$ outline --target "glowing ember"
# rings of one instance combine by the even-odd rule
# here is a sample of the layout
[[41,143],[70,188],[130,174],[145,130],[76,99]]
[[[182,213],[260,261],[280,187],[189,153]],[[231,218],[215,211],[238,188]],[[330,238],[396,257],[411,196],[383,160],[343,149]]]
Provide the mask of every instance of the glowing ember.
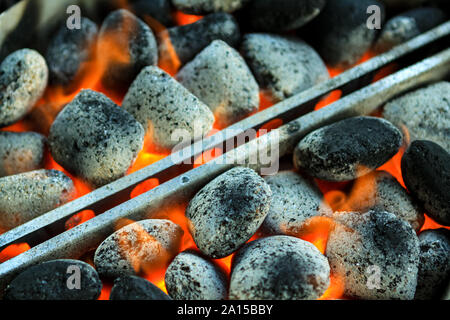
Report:
[[17,244],[13,244],[7,247],[0,252],[0,263],[2,263],[21,254],[22,253],[30,249],[30,246],[26,243],[19,243]]
[[186,14],[180,11],[175,11],[174,15],[174,19],[176,23],[176,24],[180,26],[194,23],[198,21],[204,17],[202,16],[196,15],[192,15]]

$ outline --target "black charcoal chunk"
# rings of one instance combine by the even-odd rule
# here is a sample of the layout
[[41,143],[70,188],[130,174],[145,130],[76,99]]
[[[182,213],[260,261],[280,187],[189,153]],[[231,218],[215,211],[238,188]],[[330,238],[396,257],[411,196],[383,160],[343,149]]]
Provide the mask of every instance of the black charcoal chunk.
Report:
[[362,116],[345,119],[312,132],[302,139],[295,149],[294,154],[294,164],[313,177],[329,181],[347,181],[362,176],[384,164],[397,153],[402,143],[402,134],[394,125],[383,119],[379,118]]
[[330,268],[327,260],[313,244],[294,237],[284,236],[273,236],[251,242],[238,251],[232,260],[232,267],[229,298],[233,300],[314,300],[320,298],[329,285]]
[[48,68],[44,58],[36,51],[28,49],[22,49],[12,53],[4,59],[0,66],[0,127],[4,127],[14,123],[19,120],[27,114],[41,97],[47,85],[48,77]]
[[384,52],[421,34],[446,21],[446,15],[441,9],[430,7],[424,7],[411,10],[394,17],[386,22],[378,39],[375,45],[375,50],[378,52]]
[[321,11],[324,7],[326,2],[325,0],[252,0],[248,7],[248,18],[253,29],[257,30],[275,32],[282,31],[286,31],[299,28],[306,24],[318,16]]
[[303,91],[319,83],[329,79],[329,73],[324,63],[315,50],[302,40],[292,37],[288,37],[271,34],[245,34],[241,47],[241,51],[261,87],[267,90],[277,100],[283,100],[293,95]]
[[367,12],[369,6],[376,5],[380,10],[380,19],[381,27],[384,20],[385,15],[383,3],[376,0],[327,0],[325,7],[322,12],[312,23],[308,25],[308,31],[304,34],[309,34],[313,45],[315,46],[326,63],[332,67],[347,68],[357,63],[370,48],[376,37],[378,30],[367,26],[370,16]]
[[75,192],[75,188],[71,179],[62,172],[55,170],[38,170],[0,178],[0,228],[5,229],[10,229],[20,225],[60,206],[71,200]]
[[171,297],[177,300],[225,300],[227,297],[227,292],[228,280],[226,275],[220,267],[205,257],[194,251],[185,251],[176,256],[168,268],[165,275],[165,282],[168,293]]
[[177,78],[180,82],[185,87],[209,107],[214,113],[216,120],[216,124],[220,127],[226,127],[244,118],[257,110],[259,106],[259,87],[250,70],[239,53],[224,42],[220,40],[215,40],[206,48],[184,67],[178,73]]
[[66,259],[59,259],[46,262],[27,268],[15,278],[9,285],[6,290],[4,298],[7,300],[95,300],[99,297],[102,287],[102,283],[95,269],[83,261]]
[[36,170],[42,168],[43,166],[46,138],[40,134],[32,132],[0,132],[0,177]]
[[158,60],[158,53],[156,39],[151,29],[143,21],[127,10],[121,9],[109,14],[104,21],[100,29],[97,54],[106,64],[105,71],[102,78],[102,83],[105,88],[112,90],[124,91],[144,67],[151,65],[156,65]]
[[417,232],[421,229],[425,220],[422,208],[418,204],[415,200],[400,184],[392,175],[384,171],[377,171],[372,174],[367,175],[362,178],[361,182],[366,182],[366,187],[364,192],[358,193],[351,197],[347,204],[353,211],[364,212],[371,210],[371,209],[385,211],[392,213],[401,219],[409,223],[413,229]]
[[420,246],[420,260],[417,286],[415,295],[415,299],[424,300],[439,299],[443,294],[450,279],[450,230],[442,228],[440,229],[423,231],[419,236]]
[[122,276],[115,279],[114,284],[111,290],[109,300],[171,300],[171,298],[155,285],[143,278],[135,276]]
[[355,298],[373,300],[409,300],[413,299],[417,282],[417,277],[419,261],[419,240],[414,231],[408,223],[385,211],[370,211],[363,214],[359,213],[345,212],[335,214],[336,225],[329,235],[326,251],[326,255],[330,264],[332,273],[339,279],[343,279],[346,295]]
[[403,156],[401,163],[402,175],[406,186],[413,196],[415,196],[423,206],[430,217],[437,222],[446,226],[450,226],[450,154],[440,146],[430,141],[415,140],[410,146]]
[[189,220],[189,229],[198,248],[206,255],[213,258],[223,258],[234,252],[253,236],[263,222],[269,211],[272,193],[269,186],[256,172],[248,168],[238,167],[230,170],[216,178],[199,191],[189,204],[186,210],[186,215]]
[[95,268],[102,277],[113,278],[129,275],[136,275],[142,273],[147,273],[167,266],[174,256],[178,253],[183,235],[183,230],[177,225],[169,220],[155,219],[148,219],[129,224],[115,232],[102,242],[95,252],[94,261]]
[[66,24],[62,25],[57,33],[49,45],[46,55],[46,59],[49,70],[49,76],[50,84],[66,86],[71,85],[83,64],[93,59],[95,55],[95,45],[98,33],[98,29],[96,24],[87,18],[82,17],[81,22],[80,29],[71,29],[67,28]]
[[191,140],[196,140],[205,136],[209,133],[212,128],[214,121],[214,116],[208,107],[184,87],[169,75],[157,67],[150,66],[143,69],[130,87],[122,103],[122,107],[133,115],[137,121],[141,123],[156,149],[167,150],[171,149],[180,143],[176,135],[182,131],[185,133],[184,138]]
[[230,13],[242,8],[246,4],[251,0],[171,0],[176,9],[189,14],[199,14],[203,15],[209,13],[222,12],[226,12]]
[[163,25],[167,27],[172,26],[173,24],[172,10],[171,9],[170,0],[137,0],[132,3],[131,6],[133,13],[139,17],[145,22],[147,22],[147,19],[150,17],[156,20]]
[[94,187],[102,186],[124,176],[143,146],[144,134],[144,128],[127,112],[118,106],[103,94],[90,90],[83,90],[59,113],[50,130],[49,143],[51,153],[56,162],[71,172],[85,180]]
[[405,136],[409,136],[410,140],[430,140],[440,145],[450,153],[450,82],[439,82],[414,91],[397,98],[386,104],[384,108],[383,117],[405,132]]
[[240,34],[239,27],[234,17],[226,13],[215,13],[206,16],[197,22],[187,25],[170,28],[159,36],[164,38],[168,34],[169,41],[160,41],[160,57],[166,57],[171,56],[173,49],[182,65],[191,60],[202,50],[215,40],[221,40],[232,46],[236,46],[240,39]]
[[304,178],[292,171],[284,171],[265,178],[266,182],[269,186],[273,194],[269,212],[262,226],[263,233],[272,234],[298,235],[303,226],[310,219],[316,216],[330,215],[331,211],[324,201],[322,194],[314,182]]

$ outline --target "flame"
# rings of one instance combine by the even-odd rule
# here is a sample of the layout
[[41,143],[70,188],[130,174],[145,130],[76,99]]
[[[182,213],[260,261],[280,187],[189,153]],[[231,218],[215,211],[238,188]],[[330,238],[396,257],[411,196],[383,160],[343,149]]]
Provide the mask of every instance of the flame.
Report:
[[344,279],[343,279],[337,275],[331,273],[330,278],[330,284],[328,288],[325,292],[318,300],[335,300],[342,299],[344,295],[345,288],[345,284]]
[[177,10],[178,11],[175,11],[173,15],[175,20],[176,24],[180,26],[194,23],[198,21],[203,18],[203,16],[197,15],[192,15],[186,14],[182,12]]
[[4,249],[0,252],[0,263],[2,263],[21,254],[26,251],[30,249],[30,246],[26,243],[16,243],[18,244],[14,244],[10,245]]
[[65,229],[68,230],[74,228],[74,227],[83,223],[95,217],[95,213],[91,210],[84,210],[74,215],[66,221],[65,225]]
[[340,90],[335,90],[331,92],[319,101],[315,107],[315,110],[318,110],[331,104],[335,102],[340,99],[342,95],[342,91]]

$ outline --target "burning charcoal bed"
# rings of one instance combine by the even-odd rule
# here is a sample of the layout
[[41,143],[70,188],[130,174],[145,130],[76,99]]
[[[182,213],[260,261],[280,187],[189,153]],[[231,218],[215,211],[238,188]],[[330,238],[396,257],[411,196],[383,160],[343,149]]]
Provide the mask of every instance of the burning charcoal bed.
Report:
[[45,0],[33,4],[46,6],[49,14],[30,19],[33,5],[23,0],[0,14],[0,73],[0,297],[6,300],[350,300],[412,300],[449,299],[450,275],[450,61],[448,7],[441,1],[333,0],[231,0],[72,1],[81,14]]

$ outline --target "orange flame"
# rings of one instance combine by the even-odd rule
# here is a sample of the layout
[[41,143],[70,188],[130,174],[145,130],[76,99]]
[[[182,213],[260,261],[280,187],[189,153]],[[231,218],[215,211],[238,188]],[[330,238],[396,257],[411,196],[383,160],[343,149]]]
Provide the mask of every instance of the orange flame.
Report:
[[186,14],[180,11],[175,11],[173,15],[175,20],[176,24],[180,26],[194,23],[198,21],[204,17],[202,16],[196,15],[192,15]]
[[4,249],[0,252],[0,263],[2,263],[21,254],[26,251],[30,249],[30,246],[26,243],[16,243],[18,244],[14,244],[10,245]]

